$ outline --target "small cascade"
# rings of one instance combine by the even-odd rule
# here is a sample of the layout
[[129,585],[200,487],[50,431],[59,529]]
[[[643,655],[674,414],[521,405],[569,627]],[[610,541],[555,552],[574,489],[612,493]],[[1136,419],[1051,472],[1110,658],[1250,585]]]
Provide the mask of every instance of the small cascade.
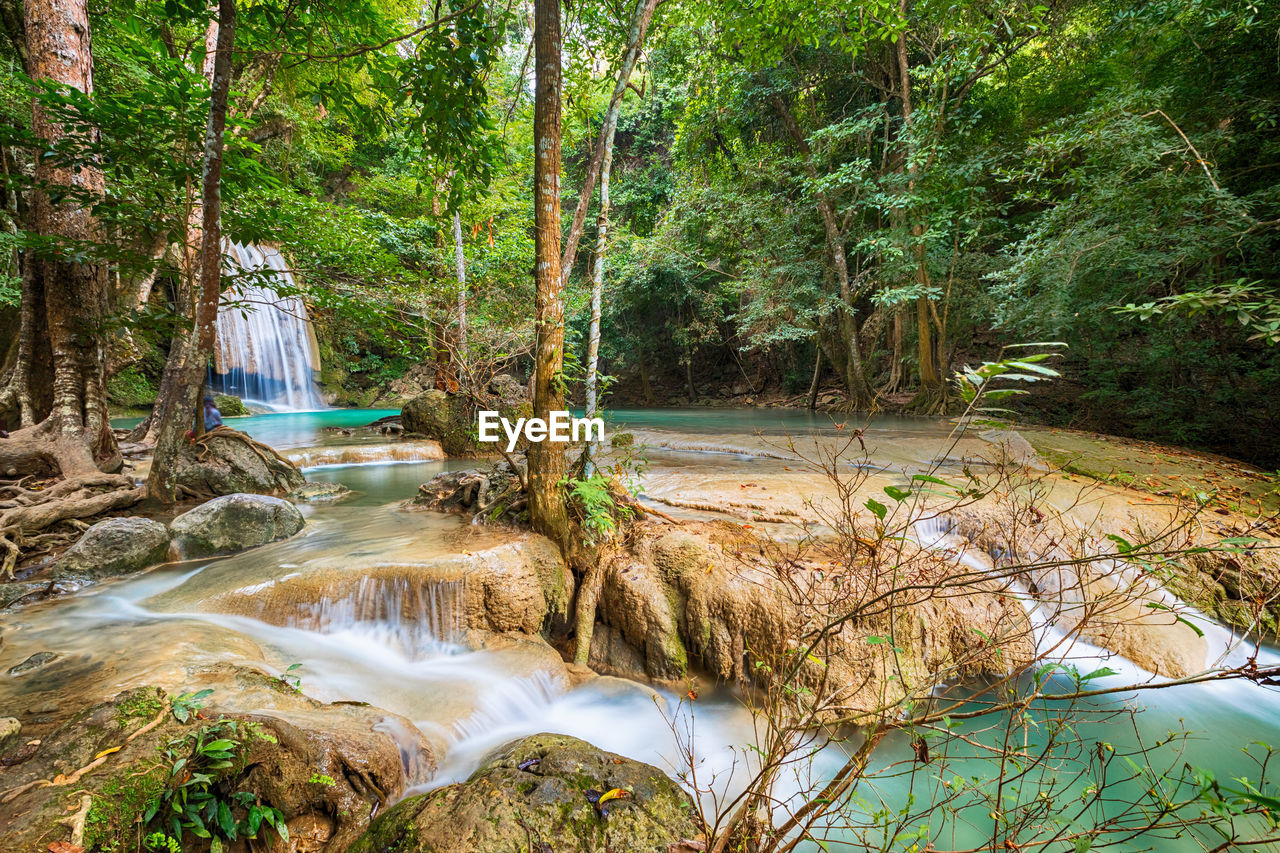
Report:
[[286,621],[286,626],[328,634],[352,633],[402,652],[408,658],[418,660],[451,651],[465,631],[465,578],[443,580],[396,577],[363,577],[355,589],[344,595],[327,596],[316,602],[297,604],[297,610]]
[[355,445],[307,448],[288,452],[285,456],[299,468],[340,467],[360,465],[378,465],[438,461],[446,458],[440,444],[434,441],[402,441],[392,444]]
[[290,294],[297,288],[287,263],[278,248],[228,243],[225,256],[227,273],[244,277],[224,293],[217,320],[217,344],[210,386],[219,392],[236,395],[249,402],[287,411],[326,409],[314,378],[320,367],[319,348],[302,298]]

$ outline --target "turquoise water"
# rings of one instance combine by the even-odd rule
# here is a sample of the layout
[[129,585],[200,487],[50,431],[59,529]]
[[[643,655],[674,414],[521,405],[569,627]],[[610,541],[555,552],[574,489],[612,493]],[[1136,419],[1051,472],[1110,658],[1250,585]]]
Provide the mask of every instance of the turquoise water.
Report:
[[[399,409],[328,409],[308,412],[271,413],[241,417],[230,417],[225,419],[226,426],[246,433],[256,439],[279,449],[285,449],[313,445],[322,437],[321,429],[326,427],[351,428],[362,426],[385,416],[399,414]],[[141,422],[142,418],[121,418],[111,421],[114,428],[132,428]]]
[[[1179,774],[1186,765],[1209,768],[1226,782],[1237,775],[1257,779],[1258,767],[1246,752],[1255,741],[1280,745],[1280,699],[1273,689],[1242,682],[1188,686],[1108,696],[1074,713],[1081,752],[1024,775],[1009,766],[1004,796],[1023,801],[1045,794],[1059,799],[1053,814],[1079,815],[1082,823],[1096,824],[1108,806],[1087,807],[1088,788],[1097,781],[1089,752],[1111,743],[1112,771],[1122,777],[1130,774],[1122,765],[1124,753],[1134,754],[1175,733],[1186,734],[1151,754],[1150,763],[1161,773]],[[896,810],[915,798],[916,808],[954,793],[944,782],[957,774],[969,777],[980,800],[988,787],[993,765],[977,754],[980,748],[958,742],[944,778],[933,765],[908,777],[914,755],[909,738],[896,737],[883,744],[874,755],[873,768],[878,777],[859,785],[857,793],[866,801],[857,808],[867,818],[883,805]],[[630,428],[706,434],[797,433],[809,430],[834,431],[838,422],[829,416],[791,410],[655,409],[612,412],[613,430]],[[360,493],[351,500],[323,511],[345,514],[344,507],[371,507],[405,499],[438,472],[475,464],[464,460],[317,467],[306,472],[311,479],[341,482]],[[386,441],[375,434],[336,435],[321,431],[326,427],[358,428],[395,410],[329,410],[229,419],[228,424],[282,449],[325,443],[365,443]],[[945,833],[933,836],[937,849],[981,848],[999,835],[987,805],[971,800],[959,815],[947,820]],[[1119,674],[1098,679],[1091,687],[1130,684],[1147,676],[1122,659],[1083,646],[1076,664],[1086,673],[1107,665]],[[926,438],[948,434],[952,425],[941,420],[877,417],[864,423],[869,429]],[[1181,838],[1150,838],[1109,848],[1123,850],[1194,851],[1205,847],[1189,834]],[[1055,716],[1049,709],[1033,712],[1034,724],[1017,734],[1032,752],[1043,740]],[[1006,734],[995,718],[961,729],[976,743],[995,744]],[[841,747],[830,747],[805,766],[817,778],[832,772],[845,760]],[[545,712],[521,711],[511,719],[512,731],[553,727]],[[703,705],[700,725],[734,731],[723,722],[732,709]],[[603,709],[590,706],[572,718],[576,733],[592,732],[591,719]],[[1141,793],[1137,782],[1120,780],[1108,796],[1123,798]],[[624,741],[607,747],[649,758],[640,745]],[[715,468],[717,457],[705,454],[688,464]],[[830,849],[862,849],[833,837]],[[888,844],[887,849],[910,850],[911,840]],[[716,750],[744,744],[716,742]],[[1263,665],[1277,657],[1264,650]],[[907,820],[905,825],[919,827],[919,820]],[[1073,845],[1044,848],[1071,850]]]
[[[608,412],[606,419],[612,430],[649,428],[701,434],[744,433],[786,434],[812,431],[833,432],[864,427],[872,431],[893,431],[912,434],[945,436],[953,425],[942,419],[878,415],[836,415],[789,409],[657,408],[653,409],[625,409]],[[400,413],[398,409],[330,409],[319,411],[265,414],[225,419],[227,425],[279,449],[308,446],[325,438],[321,430],[326,427],[351,428],[362,426],[380,418]],[[141,422],[141,418],[121,418],[111,421],[115,428],[131,428]]]

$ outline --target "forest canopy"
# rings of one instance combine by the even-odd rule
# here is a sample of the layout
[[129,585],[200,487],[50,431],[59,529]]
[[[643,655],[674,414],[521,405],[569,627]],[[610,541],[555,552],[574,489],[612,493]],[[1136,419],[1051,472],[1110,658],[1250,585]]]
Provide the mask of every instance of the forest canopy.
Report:
[[[1280,424],[1280,314],[1276,277],[1280,88],[1276,6],[1235,0],[1157,0],[1153,2],[690,2],[663,0],[622,79],[637,13],[650,4],[577,2],[566,7],[563,31],[563,205],[572,211],[608,135],[612,165],[606,253],[598,250],[599,194],[588,193],[566,292],[568,370],[586,363],[593,268],[601,256],[602,312],[599,359],[617,404],[695,404],[732,399],[803,401],[822,386],[856,409],[937,413],[955,409],[951,372],[1017,341],[1064,341],[1063,379],[1018,403],[1034,420],[1215,450],[1269,466],[1278,462],[1272,437]],[[281,246],[318,324],[325,390],[341,403],[372,404],[415,364],[460,359],[529,371],[532,325],[534,111],[531,10],[518,3],[403,4],[376,0],[306,6],[262,1],[238,8],[231,66],[222,181],[223,235]],[[100,322],[112,349],[106,382],[114,405],[131,406],[156,396],[175,327],[188,322],[181,246],[199,192],[209,81],[204,73],[210,12],[203,2],[89,3],[94,84],[89,92],[32,74],[19,3],[4,4],[3,76],[0,322],[17,339],[22,252],[71,252],[99,263],[110,279]],[[40,164],[101,170],[101,185],[60,191],[90,207],[97,226],[72,240],[40,233],[29,200]],[[32,125],[32,99],[63,129],[53,140]],[[17,394],[0,398],[12,427],[22,420]],[[619,85],[616,135],[603,133]],[[456,246],[465,257],[461,303]]]

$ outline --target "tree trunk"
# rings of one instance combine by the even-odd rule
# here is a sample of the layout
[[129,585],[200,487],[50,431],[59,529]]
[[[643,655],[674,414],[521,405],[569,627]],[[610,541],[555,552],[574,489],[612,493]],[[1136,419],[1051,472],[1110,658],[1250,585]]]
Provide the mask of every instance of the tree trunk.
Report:
[[[25,260],[19,351],[4,397],[12,397],[20,412],[20,422],[32,431],[24,436],[17,432],[1,473],[26,473],[20,447],[47,444],[39,458],[30,458],[36,468],[46,468],[50,460],[64,477],[118,469],[121,461],[110,426],[106,403],[106,340],[103,326],[108,312],[109,289],[105,270],[95,263],[75,261],[56,249],[40,256],[28,250]],[[30,76],[92,94],[93,88],[89,18],[84,0],[29,0],[22,5]],[[99,230],[90,206],[104,192],[103,173],[91,163],[72,168],[37,157],[30,215],[35,232],[54,241],[89,242],[99,238]],[[38,334],[43,334],[53,367],[49,394],[37,409],[30,381]],[[63,129],[46,114],[37,98],[33,107],[33,131],[51,147],[62,137]],[[47,185],[66,189],[66,198],[56,202],[43,190]]]
[[638,60],[647,30],[659,0],[638,0],[629,29],[627,46],[624,52],[612,96],[585,175],[582,189],[567,238],[560,264],[562,275],[567,279],[572,270],[594,187],[601,171],[606,149],[606,141],[614,138],[620,106],[628,86],[631,74]]
[[[609,185],[613,153],[614,136],[611,132],[605,141],[605,149],[600,175],[600,206],[597,221],[598,232],[590,300],[590,309],[585,386],[585,413],[588,418],[595,416],[598,410],[598,359],[601,329],[602,295],[610,209]],[[587,444],[583,477],[591,477],[594,471],[594,462],[598,447],[598,441],[592,441]],[[613,125],[616,129],[616,115]]]
[[[177,319],[152,412],[129,436],[130,440],[153,446],[157,444],[162,426],[176,397],[181,395],[184,384],[184,371],[190,349],[195,310],[196,286],[200,261],[202,206],[197,200],[197,190],[189,179],[185,187],[185,229],[178,264],[180,271],[174,294],[173,313]],[[205,53],[201,68],[201,75],[212,87],[220,28],[218,20],[212,20],[207,27],[205,35]],[[193,156],[192,152],[183,151],[182,157]]]
[[823,356],[821,347],[815,344],[815,358],[812,379],[807,398],[807,407],[810,411],[815,409],[820,384],[822,361]]
[[[843,360],[847,362],[846,381],[851,403],[855,409],[873,409],[875,404],[874,394],[866,377],[854,314],[854,302],[844,241],[833,206],[825,192],[815,187],[815,198],[823,224],[831,259],[839,285],[842,307],[838,322],[842,339],[847,351]],[[816,182],[818,177],[811,150],[804,135],[785,101],[780,95],[774,94],[772,98],[774,105],[800,153],[804,167],[811,180]]]
[[[915,260],[914,281],[920,292],[916,302],[916,312],[918,343],[918,369],[920,381],[920,392],[911,404],[911,408],[929,414],[935,414],[945,410],[947,402],[946,387],[942,381],[937,362],[931,322],[931,299],[925,292],[931,285],[928,269],[925,239],[926,227],[920,219],[922,214],[918,206],[911,204],[907,208],[915,219],[910,230],[912,243],[910,251]],[[896,50],[903,120],[903,132],[901,136],[909,179],[908,192],[914,191],[919,177],[919,166],[914,155],[913,114],[909,64],[905,33],[899,33]],[[900,0],[900,9],[905,18],[906,12],[906,0]]]
[[453,217],[453,228],[455,247],[455,253],[456,275],[459,287],[457,301],[459,340],[459,358],[464,357],[467,345],[467,298],[465,258],[461,225],[459,212],[455,210]]
[[[536,78],[534,134],[536,152],[534,182],[535,192],[535,311],[536,341],[533,398],[533,417],[548,419],[551,411],[564,409],[563,360],[563,312],[560,240],[561,102],[561,55],[560,0],[535,0],[535,50]],[[574,548],[562,481],[565,475],[564,446],[546,440],[531,443],[528,452],[528,483],[530,520],[534,528],[556,542],[567,556]]]
[[189,424],[195,414],[216,337],[216,322],[221,293],[222,244],[220,226],[220,185],[223,162],[223,138],[226,121],[236,9],[233,0],[219,0],[219,13],[208,122],[206,128],[202,190],[202,234],[200,250],[200,289],[195,312],[195,325],[184,363],[181,381],[161,423],[148,484],[148,496],[162,503],[173,504],[177,497],[177,484],[173,481],[174,462]]

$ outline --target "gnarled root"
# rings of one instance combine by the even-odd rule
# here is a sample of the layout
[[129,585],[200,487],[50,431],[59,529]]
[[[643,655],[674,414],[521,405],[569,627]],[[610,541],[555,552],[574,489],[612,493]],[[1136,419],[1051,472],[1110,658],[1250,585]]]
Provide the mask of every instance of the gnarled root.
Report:
[[65,522],[78,526],[79,520],[132,505],[143,499],[146,490],[136,486],[129,477],[112,474],[95,473],[70,477],[43,489],[28,488],[23,481],[0,486],[0,547],[4,552],[0,572],[10,579],[23,548],[38,545],[48,529]]

